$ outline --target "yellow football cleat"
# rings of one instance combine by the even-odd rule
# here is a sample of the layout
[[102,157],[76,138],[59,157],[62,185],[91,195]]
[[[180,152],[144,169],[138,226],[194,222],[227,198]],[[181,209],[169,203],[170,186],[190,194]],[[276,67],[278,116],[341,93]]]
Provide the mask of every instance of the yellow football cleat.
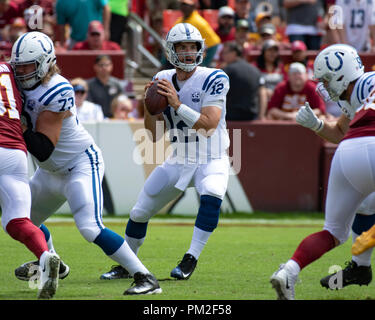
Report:
[[370,228],[367,232],[363,232],[356,240],[352,246],[352,254],[354,255],[358,255],[362,253],[368,249],[371,248],[375,246],[375,224],[374,226]]

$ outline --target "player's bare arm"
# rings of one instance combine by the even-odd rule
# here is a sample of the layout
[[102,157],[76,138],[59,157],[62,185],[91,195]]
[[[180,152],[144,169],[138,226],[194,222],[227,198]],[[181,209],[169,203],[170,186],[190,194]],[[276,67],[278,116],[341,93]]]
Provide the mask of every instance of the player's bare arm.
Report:
[[316,133],[319,135],[319,136],[328,141],[334,143],[338,144],[342,139],[349,128],[350,119],[343,114],[340,117],[337,121],[331,122],[325,122],[325,124],[321,131]]
[[52,143],[56,146],[57,142],[58,142],[63,121],[66,117],[70,116],[70,111],[67,111],[59,113],[54,112],[46,110],[41,112],[36,122],[36,132],[40,132],[49,138]]

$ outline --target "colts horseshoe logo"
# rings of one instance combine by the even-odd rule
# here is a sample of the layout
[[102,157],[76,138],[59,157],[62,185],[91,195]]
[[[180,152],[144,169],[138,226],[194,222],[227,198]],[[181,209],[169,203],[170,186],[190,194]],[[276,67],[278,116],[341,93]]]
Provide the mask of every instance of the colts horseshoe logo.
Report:
[[341,69],[343,65],[343,60],[341,56],[339,56],[344,54],[340,52],[335,52],[334,54],[337,58],[339,61],[339,66],[335,68],[332,67],[329,62],[328,57],[329,56],[325,56],[325,58],[328,69],[335,72]]
[[40,43],[40,44],[44,52],[48,52],[46,53],[49,54],[52,52],[53,47],[54,46],[50,43],[51,42],[46,39],[48,41],[46,41],[49,45],[50,48],[45,48],[43,42],[40,40],[37,41]]

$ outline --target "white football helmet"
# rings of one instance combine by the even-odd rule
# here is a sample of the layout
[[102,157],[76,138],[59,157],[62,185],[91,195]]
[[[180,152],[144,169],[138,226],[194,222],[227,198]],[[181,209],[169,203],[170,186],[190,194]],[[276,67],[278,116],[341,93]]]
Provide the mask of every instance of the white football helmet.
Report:
[[[314,78],[323,83],[325,83],[325,88],[327,91],[330,99],[334,101],[338,101],[340,96],[348,87],[349,83],[359,78],[364,72],[364,67],[360,58],[355,48],[345,44],[334,44],[321,51],[316,58],[314,64]],[[323,89],[322,84],[317,90]],[[320,92],[323,97],[324,93]]]
[[[184,71],[189,72],[193,70],[197,66],[202,63],[205,46],[204,45],[204,40],[201,35],[198,29],[192,25],[188,23],[180,23],[171,28],[166,37],[166,55],[169,62],[174,66]],[[183,54],[184,57],[188,56],[195,55],[195,62],[191,63],[186,63],[184,58],[182,62],[179,58],[175,50],[175,44],[182,42],[197,42],[198,51],[193,53],[187,52]]]
[[[44,33],[34,31],[32,32],[28,32],[20,36],[13,45],[11,55],[11,59],[10,63],[15,71],[15,78],[22,88],[27,89],[32,87],[46,75],[50,67],[56,63],[56,59],[54,45],[51,39]],[[35,71],[24,75],[17,74],[17,66],[31,64],[35,64]]]

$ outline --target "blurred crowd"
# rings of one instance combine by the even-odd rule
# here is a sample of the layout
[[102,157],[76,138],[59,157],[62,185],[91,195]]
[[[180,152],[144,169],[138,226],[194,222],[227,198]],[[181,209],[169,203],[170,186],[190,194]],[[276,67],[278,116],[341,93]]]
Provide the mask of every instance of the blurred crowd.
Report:
[[[28,31],[40,31],[48,35],[54,42],[57,53],[73,50],[93,50],[126,51],[131,30],[128,26],[130,12],[136,13],[163,38],[171,26],[179,22],[189,22],[199,29],[206,44],[205,58],[201,66],[222,68],[229,75],[231,88],[227,97],[227,120],[293,120],[299,107],[307,101],[318,116],[333,119],[340,114],[339,108],[335,103],[322,101],[315,91],[316,84],[313,79],[313,60],[309,59],[309,53],[319,50],[333,43],[346,43],[352,45],[360,52],[375,52],[375,0],[158,0],[0,0],[0,52],[2,61],[9,59],[12,45],[19,36]],[[104,119],[125,119],[130,120],[143,117],[143,101],[137,101],[132,90],[131,79],[118,79],[112,76],[113,66],[110,55],[98,54],[92,68],[95,75],[92,79],[71,79],[76,95],[78,114],[82,121],[96,121]],[[163,68],[170,68],[161,46],[144,31],[144,46],[163,63]],[[245,90],[249,93],[245,98],[242,94]],[[289,57],[287,63],[282,55]]]

